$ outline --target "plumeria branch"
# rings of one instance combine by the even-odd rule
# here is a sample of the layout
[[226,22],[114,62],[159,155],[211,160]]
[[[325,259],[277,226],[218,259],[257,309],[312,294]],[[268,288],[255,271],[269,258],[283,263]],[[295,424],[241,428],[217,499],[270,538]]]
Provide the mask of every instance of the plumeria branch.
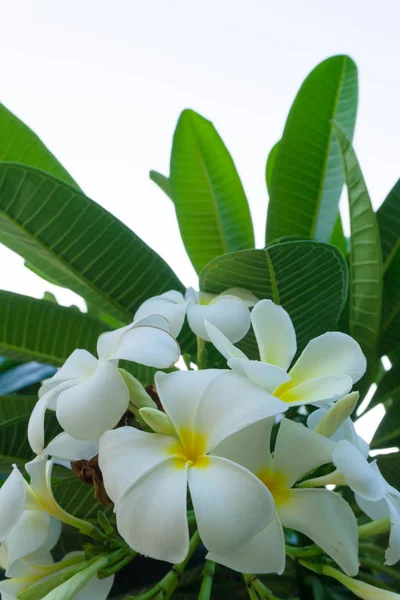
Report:
[[[255,575],[247,574],[243,574],[244,582],[245,580],[247,590],[251,599],[258,600],[282,600],[274,595],[272,591],[257,577]],[[297,598],[292,600],[298,600]]]
[[207,560],[204,567],[203,573],[203,577],[201,586],[198,598],[198,600],[210,600],[211,596],[211,592],[213,583],[213,579],[215,571],[215,562]]

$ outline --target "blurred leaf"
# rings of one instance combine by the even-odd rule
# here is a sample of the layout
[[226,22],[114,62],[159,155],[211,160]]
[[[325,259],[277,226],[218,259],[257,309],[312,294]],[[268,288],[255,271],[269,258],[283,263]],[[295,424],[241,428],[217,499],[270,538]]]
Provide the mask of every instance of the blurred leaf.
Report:
[[[311,241],[295,241],[275,245],[262,250],[250,250],[232,253],[216,258],[207,265],[200,274],[201,289],[208,292],[219,293],[231,287],[243,287],[251,291],[259,298],[269,298],[286,309],[293,321],[297,337],[298,350],[302,349],[311,339],[335,327],[347,295],[348,276],[346,263],[340,252],[332,245]],[[239,345],[250,358],[258,358],[258,352],[253,334],[249,334]]]
[[[0,480],[5,478],[9,475],[13,462],[22,468],[26,462],[34,458],[34,454],[29,445],[27,437],[27,428],[29,419],[33,408],[37,400],[37,396],[24,396],[20,395],[8,396],[0,396]],[[46,420],[46,439],[52,438],[58,431],[58,425],[54,416]]]
[[104,510],[108,515],[112,515],[113,507],[105,507],[98,502],[94,497],[94,489],[92,486],[82,483],[75,475],[71,474],[58,481],[55,481],[52,486],[55,498],[64,510],[82,519],[96,519],[99,510]]
[[376,431],[373,439],[371,443],[371,448],[375,449],[395,447],[400,446],[400,411],[397,402],[385,404],[386,412]]
[[4,105],[0,104],[0,161],[16,162],[35,167],[47,172],[79,189],[77,184],[55,157],[46,147],[37,135],[25,124],[8,110]]
[[399,233],[400,229],[400,180],[398,180],[376,213],[379,227],[382,250],[382,257],[385,269],[388,267],[391,260],[400,247],[400,237]]
[[186,250],[197,272],[216,256],[231,251],[254,247],[254,236],[249,208],[242,184],[230,154],[212,123],[191,110],[184,110],[179,119],[174,135],[171,157],[170,176],[170,185],[181,234]]
[[31,362],[19,365],[0,374],[0,395],[10,394],[39,382],[54,375],[56,369],[52,366],[43,364],[36,362]]
[[337,216],[336,220],[330,241],[330,243],[336,246],[342,253],[346,257],[348,253],[347,241],[343,231],[342,220],[339,212]]
[[396,489],[400,489],[400,452],[383,455],[379,455],[377,458],[379,468],[382,474],[389,484],[396,488]]
[[350,309],[349,325],[350,333],[360,344],[367,357],[375,356],[380,327],[382,298],[383,278],[380,241],[376,217],[372,207],[370,198],[357,158],[350,141],[343,129],[336,122],[335,130],[341,152],[348,194],[351,232],[350,255]]
[[384,289],[382,318],[381,335],[379,343],[379,350],[381,354],[388,354],[400,347],[400,247],[396,251],[393,255],[384,274]]
[[285,235],[298,235],[322,241],[329,242],[338,212],[338,204],[344,180],[338,145],[333,133],[333,120],[340,122],[352,139],[356,117],[358,97],[357,68],[353,61],[347,56],[334,56],[320,63],[308,76],[302,85],[290,110],[276,156],[271,182],[269,188],[270,195],[267,224],[267,242]]
[[[400,358],[393,365],[391,369],[385,373],[380,381],[379,381],[377,389],[367,408],[369,410],[380,403],[389,403],[400,402]],[[399,406],[399,411],[400,409],[400,403]]]
[[275,143],[275,144],[270,151],[270,152],[267,159],[266,166],[266,183],[268,192],[270,195],[270,190],[272,178],[273,168],[274,170],[275,162],[276,158],[279,147],[280,142],[279,141]]
[[74,309],[67,308],[44,300],[40,300],[9,292],[0,291],[0,353],[25,360],[34,360],[60,366],[75,348],[83,348],[95,354],[98,336],[108,329],[104,324]]
[[160,189],[173,201],[173,199],[171,195],[170,184],[169,178],[165,176],[157,172],[157,171],[152,170],[149,172],[149,176],[152,181],[157,184]]
[[32,168],[14,164],[2,163],[0,167],[0,241],[22,256],[52,280],[71,289],[105,312],[125,323],[129,322],[139,305],[147,298],[172,289],[183,290],[183,286],[165,261],[122,223],[104,209],[75,189],[45,173]]

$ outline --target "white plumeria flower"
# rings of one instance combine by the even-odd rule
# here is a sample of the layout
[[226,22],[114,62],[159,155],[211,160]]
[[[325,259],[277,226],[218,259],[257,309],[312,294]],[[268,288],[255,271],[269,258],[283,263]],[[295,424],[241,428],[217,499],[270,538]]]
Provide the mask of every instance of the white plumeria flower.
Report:
[[[27,592],[34,591],[36,587],[52,577],[66,571],[70,563],[69,558],[80,553],[71,553],[65,556],[61,562],[55,564],[50,553],[45,554],[38,552],[27,560],[19,561],[18,568],[12,578],[0,582],[0,594],[2,600],[17,600],[23,592]],[[95,575],[90,578],[88,582],[79,593],[73,595],[74,600],[106,600],[112,587],[114,580],[114,575],[101,580]],[[57,598],[71,598],[72,596],[58,595]]]
[[388,546],[385,556],[387,565],[393,565],[400,560],[400,492],[388,484],[380,472],[376,461],[369,463],[357,447],[346,440],[338,442],[333,453],[333,463],[342,474],[347,484],[354,492],[357,503],[364,512],[373,520],[390,517],[391,526]]
[[[82,531],[91,525],[71,515],[62,509],[56,501],[53,494],[51,484],[51,474],[54,462],[53,460],[48,460],[42,454],[24,466],[30,477],[30,484],[27,483],[18,469],[15,465],[11,474],[0,489],[0,542],[9,543],[9,538],[27,511],[38,511],[66,523],[78,528]],[[58,529],[52,522],[48,522],[50,528]],[[32,521],[32,527],[36,526],[36,522]],[[43,517],[38,516],[38,521]],[[16,554],[20,551],[16,549]]]
[[352,387],[364,374],[366,367],[366,360],[358,343],[348,335],[338,332],[328,332],[310,341],[294,365],[289,369],[297,350],[295,330],[288,314],[281,306],[276,305],[270,300],[261,300],[251,312],[251,320],[260,353],[260,361],[250,360],[237,348],[211,323],[204,323],[213,344],[228,361],[228,366],[249,383],[249,393],[256,385],[284,401],[287,407],[318,402],[332,402],[348,393]]
[[182,562],[188,553],[189,535],[186,511],[188,484],[201,538],[207,549],[221,553],[244,542],[267,525],[273,516],[274,508],[271,494],[258,478],[238,464],[210,453],[223,439],[256,420],[281,412],[281,402],[271,396],[271,404],[265,403],[263,397],[251,396],[240,402],[232,402],[228,392],[214,401],[214,394],[208,394],[215,383],[224,379],[228,373],[214,370],[156,374],[156,386],[163,406],[175,429],[176,435],[148,433],[129,427],[106,432],[100,439],[99,463],[107,493],[114,502],[118,529],[121,535],[134,550],[149,557],[175,563]]
[[[352,419],[349,416],[329,439],[338,442],[342,440],[346,440],[348,441],[358,448],[365,458],[367,458],[369,454],[370,448],[366,441],[360,436],[356,432]],[[329,411],[329,407],[321,407],[309,415],[307,419],[307,426],[314,430],[319,424],[321,420]]]
[[72,437],[83,440],[97,440],[103,432],[114,427],[119,421],[127,409],[129,402],[129,391],[126,383],[117,366],[119,358],[158,368],[167,368],[179,359],[179,346],[175,339],[168,333],[169,326],[165,317],[154,315],[117,330],[104,333],[99,337],[97,347],[98,359],[85,350],[76,349],[55,375],[44,383],[39,399],[32,413],[28,427],[28,439],[33,450],[38,454],[44,450],[44,418],[47,409],[55,410],[60,425]]
[[339,494],[323,489],[314,490],[292,489],[296,482],[311,470],[331,461],[334,442],[314,432],[303,425],[286,419],[281,420],[273,457],[270,450],[271,431],[275,420],[271,418],[256,423],[244,429],[222,442],[215,450],[218,454],[238,463],[250,470],[262,481],[272,494],[276,505],[276,514],[271,523],[247,542],[224,553],[209,551],[208,558],[240,572],[253,573],[283,573],[285,566],[285,544],[282,526],[298,531],[309,537],[340,565],[345,572],[352,576],[358,572],[358,542],[357,521],[348,503]]
[[181,330],[187,313],[188,323],[193,332],[199,337],[207,341],[210,339],[204,325],[205,318],[225,334],[231,342],[236,342],[243,338],[249,330],[250,324],[249,308],[255,305],[259,301],[252,293],[241,288],[230,288],[220,294],[213,294],[195,291],[192,287],[187,289],[185,296],[177,291],[170,291],[146,300],[139,308],[135,315],[136,320],[156,314],[162,315],[169,321],[172,335],[177,336]]

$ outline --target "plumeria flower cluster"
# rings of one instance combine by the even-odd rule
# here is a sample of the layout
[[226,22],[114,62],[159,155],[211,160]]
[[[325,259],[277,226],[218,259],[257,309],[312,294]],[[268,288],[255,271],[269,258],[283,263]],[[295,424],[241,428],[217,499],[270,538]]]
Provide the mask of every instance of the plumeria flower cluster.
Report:
[[[45,381],[29,422],[28,437],[37,458],[25,465],[30,478],[29,485],[16,466],[0,491],[0,560],[8,579],[0,585],[3,600],[17,598],[39,585],[50,585],[46,600],[51,600],[56,577],[66,591],[62,598],[106,598],[112,585],[105,556],[89,561],[82,555],[68,556],[55,564],[50,552],[57,542],[64,522],[89,535],[97,535],[94,526],[65,512],[55,501],[51,488],[51,473],[55,460],[74,461],[97,457],[107,496],[112,500],[124,557],[139,553],[158,560],[181,564],[191,552],[190,526],[195,522],[207,559],[242,573],[264,574],[285,572],[288,533],[307,536],[327,557],[329,571],[362,598],[371,598],[370,585],[353,583],[359,569],[357,520],[352,508],[340,493],[340,488],[327,489],[326,484],[350,487],[360,510],[370,519],[390,523],[390,535],[385,564],[394,565],[400,558],[400,493],[385,481],[375,462],[368,462],[369,446],[356,434],[351,417],[359,395],[351,389],[366,371],[366,360],[357,342],[345,333],[328,332],[310,341],[298,357],[296,335],[290,316],[283,308],[237,287],[218,295],[171,291],[145,301],[135,314],[133,324],[99,336],[96,357],[84,350],[76,350],[52,379]],[[152,397],[132,375],[117,365],[120,358],[164,370],[176,364],[181,353],[176,339],[186,319],[202,346],[210,341],[227,361],[226,368],[163,371],[156,372]],[[45,411],[53,410],[64,432],[45,445]],[[259,351],[259,360],[251,360],[236,345],[253,328]],[[134,415],[133,427],[123,418],[127,411]],[[299,407],[309,416],[300,420]],[[65,569],[72,575],[65,580]]]

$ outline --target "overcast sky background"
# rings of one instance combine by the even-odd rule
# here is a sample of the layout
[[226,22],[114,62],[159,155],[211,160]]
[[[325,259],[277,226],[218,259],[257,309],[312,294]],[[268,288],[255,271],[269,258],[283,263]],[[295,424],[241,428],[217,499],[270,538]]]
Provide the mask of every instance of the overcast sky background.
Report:
[[[88,195],[117,216],[166,259],[186,284],[196,285],[196,278],[180,241],[173,207],[167,197],[147,178],[150,168],[168,174],[171,139],[180,110],[191,107],[213,121],[233,156],[249,199],[258,245],[262,245],[267,204],[264,171],[268,151],[280,137],[288,111],[301,82],[316,64],[332,54],[347,53],[359,64],[360,97],[355,146],[376,208],[400,175],[400,72],[399,4],[396,0],[374,2],[339,0],[329,3],[318,0],[291,1],[253,0],[112,0],[0,0],[1,102],[29,125],[43,140]],[[21,259],[0,245],[1,288],[39,297],[50,288],[62,304],[80,303],[72,293],[52,287],[25,269]]]

